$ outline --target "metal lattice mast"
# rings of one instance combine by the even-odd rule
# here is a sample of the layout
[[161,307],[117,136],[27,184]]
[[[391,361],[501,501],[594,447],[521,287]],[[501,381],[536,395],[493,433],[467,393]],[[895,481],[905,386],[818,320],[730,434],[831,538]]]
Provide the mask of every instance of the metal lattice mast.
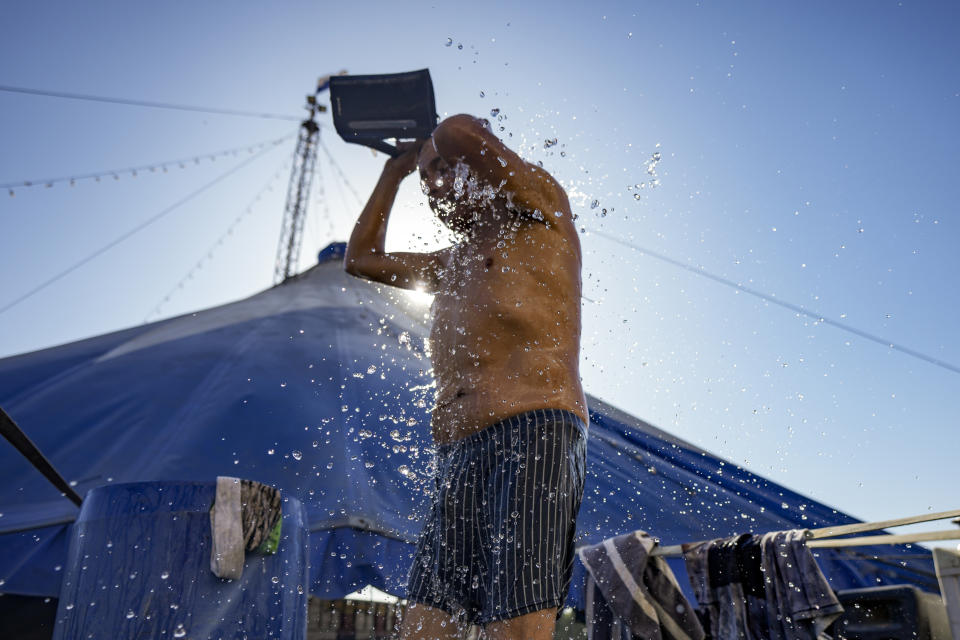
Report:
[[307,101],[310,115],[301,124],[289,183],[274,272],[274,284],[279,284],[295,274],[300,253],[303,226],[306,219],[311,187],[315,172],[319,132],[319,125],[314,119],[317,108],[315,96],[308,96]]

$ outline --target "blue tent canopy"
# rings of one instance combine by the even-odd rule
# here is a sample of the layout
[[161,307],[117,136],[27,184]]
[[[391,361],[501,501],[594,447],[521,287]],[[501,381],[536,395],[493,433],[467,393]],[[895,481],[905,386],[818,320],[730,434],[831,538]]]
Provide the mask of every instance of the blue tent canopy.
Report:
[[[311,594],[325,598],[338,598],[368,583],[402,597],[413,544],[427,512],[431,454],[428,407],[433,389],[431,366],[423,345],[429,329],[429,299],[424,295],[376,285],[347,276],[342,269],[343,244],[321,251],[319,264],[304,274],[242,301],[53,348],[0,360],[0,402],[81,495],[97,485],[138,481],[209,481],[222,474],[270,483],[305,504],[310,530]],[[669,544],[751,532],[855,522],[853,518],[761,478],[591,397],[586,492],[578,523],[578,545],[642,528]],[[0,593],[51,596],[59,594],[69,530],[78,510],[7,444],[0,442]],[[836,589],[909,582],[936,591],[931,559],[906,546],[819,552],[820,566]],[[583,607],[582,568],[577,567],[568,604]],[[683,583],[682,562],[672,561]]]

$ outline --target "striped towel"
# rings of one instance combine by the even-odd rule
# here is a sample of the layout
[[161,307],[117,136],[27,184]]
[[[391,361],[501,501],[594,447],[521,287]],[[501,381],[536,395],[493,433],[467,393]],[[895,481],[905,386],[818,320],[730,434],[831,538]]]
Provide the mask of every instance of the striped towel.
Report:
[[579,549],[579,556],[588,573],[587,586],[587,619],[589,640],[615,640],[635,638],[646,640],[704,640],[704,632],[691,605],[684,596],[671,570],[663,558],[649,556],[656,543],[645,532],[637,531]]

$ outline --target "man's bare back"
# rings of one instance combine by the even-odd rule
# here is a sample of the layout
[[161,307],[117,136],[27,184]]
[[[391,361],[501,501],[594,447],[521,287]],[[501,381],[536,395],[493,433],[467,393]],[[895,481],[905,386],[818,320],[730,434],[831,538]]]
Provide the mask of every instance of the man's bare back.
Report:
[[442,123],[416,156],[425,192],[436,215],[462,237],[454,247],[428,254],[386,253],[383,248],[387,217],[400,177],[412,171],[410,156],[390,160],[350,240],[346,260],[349,273],[395,286],[425,288],[434,294],[430,348],[437,388],[432,420],[434,438],[439,444],[462,439],[504,418],[536,409],[567,409],[587,421],[586,403],[579,377],[581,253],[569,203],[561,187],[544,171],[525,162],[507,148],[474,117],[455,116]]

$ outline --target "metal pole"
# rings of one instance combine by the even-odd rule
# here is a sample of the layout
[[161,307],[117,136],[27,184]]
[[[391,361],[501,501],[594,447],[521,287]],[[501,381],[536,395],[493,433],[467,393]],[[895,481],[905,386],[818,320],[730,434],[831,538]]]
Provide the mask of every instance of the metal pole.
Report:
[[82,499],[56,470],[37,447],[4,410],[0,407],[0,433],[39,471],[59,490],[69,499],[78,506],[82,504]]

